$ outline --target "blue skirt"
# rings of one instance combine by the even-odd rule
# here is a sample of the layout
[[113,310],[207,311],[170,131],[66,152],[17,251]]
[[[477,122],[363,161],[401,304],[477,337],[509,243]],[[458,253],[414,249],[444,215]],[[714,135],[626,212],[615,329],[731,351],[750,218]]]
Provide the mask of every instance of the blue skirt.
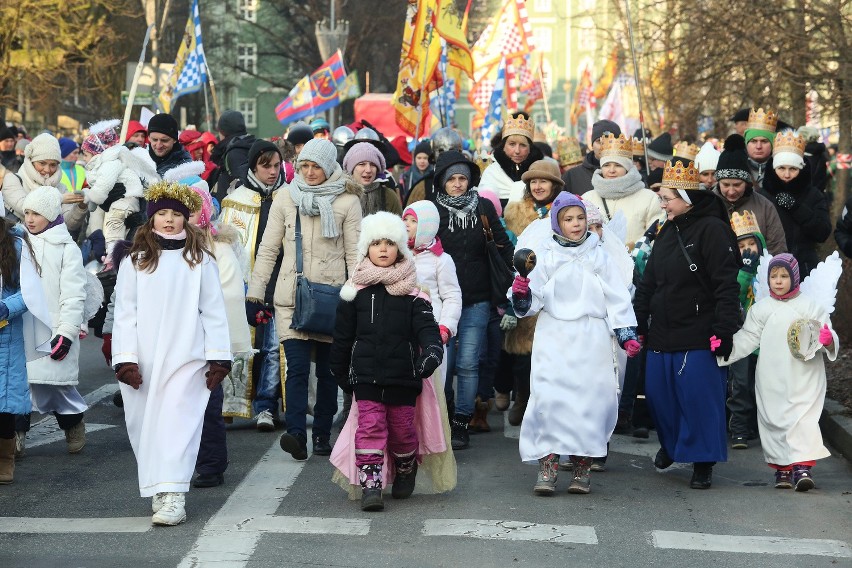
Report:
[[726,411],[726,371],[718,366],[714,355],[708,349],[682,352],[663,352],[649,351],[647,355],[646,378],[646,393],[647,403],[655,425],[661,445],[675,462],[683,463],[706,462],[721,462],[727,460]]

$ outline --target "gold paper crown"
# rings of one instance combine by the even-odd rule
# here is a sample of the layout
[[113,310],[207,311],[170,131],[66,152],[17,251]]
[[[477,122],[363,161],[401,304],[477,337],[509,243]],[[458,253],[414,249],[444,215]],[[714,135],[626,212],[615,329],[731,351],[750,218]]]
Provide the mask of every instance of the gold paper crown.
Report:
[[751,109],[749,115],[746,127],[746,130],[752,129],[763,130],[775,133],[778,120],[778,116],[776,112],[771,110],[764,111],[763,107],[756,110]]
[[560,166],[564,167],[582,162],[584,158],[580,148],[579,141],[574,137],[561,137],[557,139],[557,153]]
[[738,239],[739,238],[753,235],[760,232],[760,229],[755,216],[751,211],[746,210],[741,214],[735,211],[731,216],[730,223]]
[[645,141],[644,139],[636,138],[634,137],[632,141],[632,154],[635,156],[644,156],[644,151]]
[[676,158],[682,158],[688,161],[694,161],[701,149],[694,144],[689,143],[686,141],[681,141],[674,147],[673,154]]
[[173,199],[178,201],[187,207],[191,213],[200,210],[202,206],[202,198],[186,185],[173,181],[164,181],[155,182],[144,192],[144,196],[147,201],[157,201],[163,199]]
[[693,161],[686,161],[685,166],[682,160],[678,159],[673,162],[668,160],[664,169],[662,187],[674,189],[695,190],[699,190],[699,171],[695,166]]
[[773,155],[783,152],[795,153],[801,157],[805,156],[804,155],[806,143],[805,139],[794,131],[790,130],[776,135],[773,147]]
[[534,138],[535,132],[535,125],[532,119],[525,119],[522,115],[518,115],[516,118],[508,117],[505,122],[500,136],[504,139],[512,135],[519,135],[526,136],[531,142]]
[[617,138],[612,134],[606,134],[600,138],[601,146],[600,157],[616,156],[625,157],[632,160],[633,152],[633,140],[621,133]]

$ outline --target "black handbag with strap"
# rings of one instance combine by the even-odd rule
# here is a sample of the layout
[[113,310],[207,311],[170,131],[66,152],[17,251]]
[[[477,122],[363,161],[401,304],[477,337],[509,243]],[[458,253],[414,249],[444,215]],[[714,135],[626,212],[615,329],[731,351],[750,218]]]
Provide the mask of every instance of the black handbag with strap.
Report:
[[295,305],[290,328],[307,333],[312,333],[331,336],[334,330],[337,306],[339,302],[341,287],[332,285],[311,282],[303,273],[303,257],[300,215],[297,210],[295,241],[296,241],[296,282]]
[[491,303],[496,306],[507,303],[507,292],[512,283],[514,278],[514,274],[503,259],[494,240],[492,231],[486,215],[482,213],[477,204],[478,213],[479,212],[486,240],[486,251],[488,259],[491,295]]

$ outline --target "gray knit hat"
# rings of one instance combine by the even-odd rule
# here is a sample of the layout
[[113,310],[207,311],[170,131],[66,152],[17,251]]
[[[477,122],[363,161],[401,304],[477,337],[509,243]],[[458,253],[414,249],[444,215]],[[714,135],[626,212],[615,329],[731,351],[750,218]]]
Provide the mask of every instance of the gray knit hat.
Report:
[[446,183],[453,175],[458,174],[464,175],[470,182],[471,176],[471,170],[467,163],[460,162],[450,165],[442,174],[440,184],[442,187],[446,185]]
[[327,178],[333,174],[337,166],[337,152],[336,148],[332,142],[324,139],[317,138],[311,140],[306,143],[300,152],[297,159],[297,166],[303,161],[310,161],[319,165],[326,175]]

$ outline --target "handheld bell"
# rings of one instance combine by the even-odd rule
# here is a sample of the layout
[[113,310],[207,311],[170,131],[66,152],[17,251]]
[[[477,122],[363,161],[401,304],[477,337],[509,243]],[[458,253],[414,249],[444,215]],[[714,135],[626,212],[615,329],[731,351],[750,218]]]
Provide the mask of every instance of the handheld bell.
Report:
[[534,251],[525,248],[516,250],[513,259],[513,265],[520,276],[526,278],[536,265],[536,255]]

